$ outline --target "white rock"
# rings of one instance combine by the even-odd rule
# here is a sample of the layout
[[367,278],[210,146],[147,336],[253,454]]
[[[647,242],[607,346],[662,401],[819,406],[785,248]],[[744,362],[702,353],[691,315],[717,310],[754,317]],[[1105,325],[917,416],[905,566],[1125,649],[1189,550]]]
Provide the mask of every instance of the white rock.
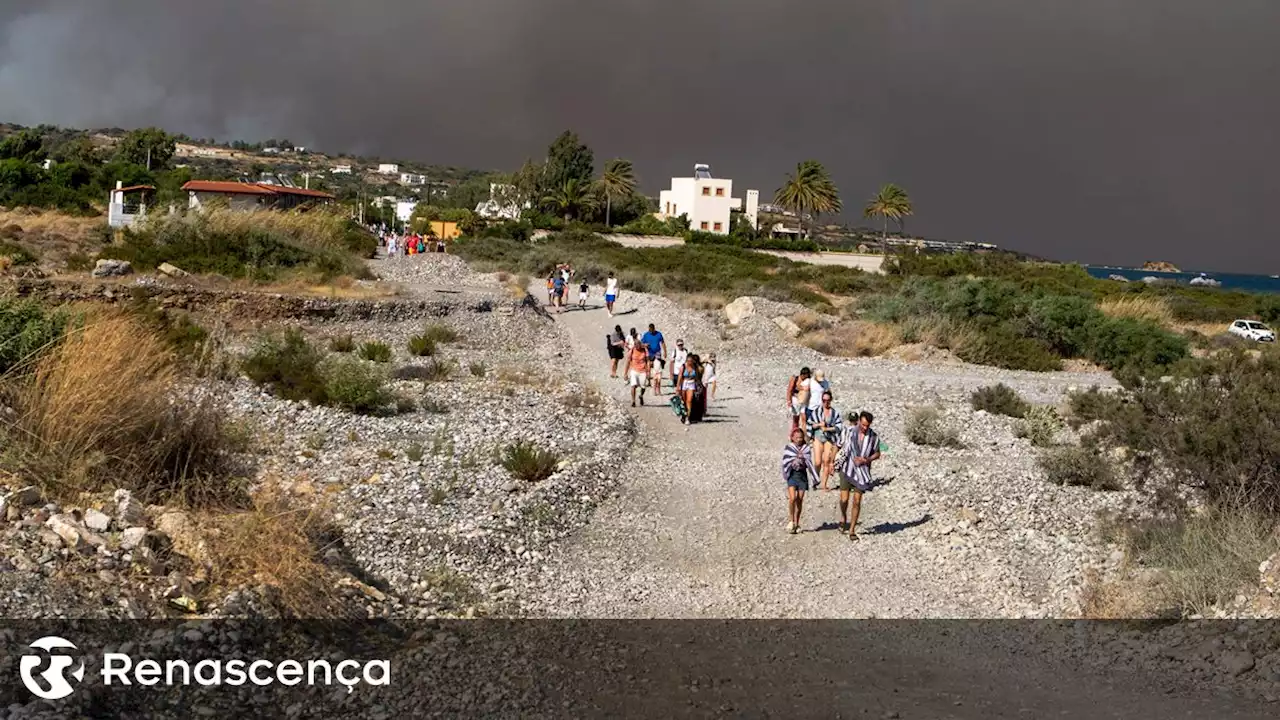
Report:
[[87,509],[84,514],[84,524],[87,528],[96,532],[106,532],[110,526],[111,520],[110,516],[95,509]]
[[747,297],[739,297],[725,306],[724,311],[726,318],[730,325],[737,326],[744,320],[755,315],[755,305],[751,298]]
[[121,549],[128,550],[134,549],[141,545],[148,531],[145,527],[131,527],[126,529],[121,533],[120,542]]
[[777,316],[771,320],[788,338],[797,338],[801,333],[801,328],[792,320],[784,316]]

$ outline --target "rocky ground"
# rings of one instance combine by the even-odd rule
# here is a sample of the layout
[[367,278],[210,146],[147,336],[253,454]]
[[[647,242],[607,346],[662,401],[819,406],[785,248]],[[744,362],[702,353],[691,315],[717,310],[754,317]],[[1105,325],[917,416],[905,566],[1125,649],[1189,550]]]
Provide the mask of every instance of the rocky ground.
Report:
[[[434,357],[455,369],[446,382],[399,381],[394,388],[417,408],[391,417],[367,417],[275,399],[241,378],[215,387],[235,416],[251,423],[263,447],[255,478],[330,507],[339,536],[325,557],[350,575],[339,591],[351,616],[411,619],[487,615],[566,618],[1042,618],[1079,616],[1085,574],[1110,570],[1125,558],[1097,532],[1098,516],[1132,507],[1133,494],[1051,486],[1036,465],[1037,450],[1013,433],[1012,420],[969,409],[971,391],[1002,382],[1033,403],[1060,405],[1069,389],[1114,383],[1100,372],[1025,373],[968,365],[942,357],[928,362],[829,358],[795,344],[773,319],[799,309],[758,299],[731,325],[720,312],[693,311],[660,297],[624,293],[615,319],[598,307],[555,314],[511,299],[506,278],[474,273],[453,256],[430,256],[373,261],[376,273],[401,287],[397,300],[352,314],[330,308],[269,322],[297,324],[318,339],[339,335],[386,342],[395,350],[391,369],[428,362],[408,355],[405,342],[428,322],[447,324],[460,334]],[[200,596],[202,577],[182,549],[185,522],[166,507],[130,512],[124,496],[83,508],[51,506],[31,490],[9,487],[2,511],[0,613],[8,617],[154,617],[179,613],[186,598]],[[887,450],[874,472],[884,482],[864,501],[861,542],[851,544],[836,528],[835,496],[810,493],[801,535],[785,535],[786,506],[777,467],[788,424],[782,398],[787,381],[802,365],[825,370],[841,410],[871,410]],[[1156,671],[1171,687],[1241,687],[1260,700],[1280,696],[1280,641],[1256,627],[1184,626],[1159,631],[1094,624],[1069,653],[1072,668],[1099,674]],[[616,324],[641,331],[651,322],[698,353],[718,353],[720,386],[706,423],[686,428],[658,403],[632,411],[622,381],[609,378],[603,336]],[[514,478],[498,463],[502,448],[521,439],[558,452],[557,473],[533,485]],[[907,414],[925,404],[937,406],[962,442],[952,450],[912,445],[904,435]],[[260,615],[261,588],[242,588],[200,604],[204,617]],[[411,709],[398,699],[382,700],[384,716]],[[1046,652],[1071,645],[1060,637],[1041,642]]]

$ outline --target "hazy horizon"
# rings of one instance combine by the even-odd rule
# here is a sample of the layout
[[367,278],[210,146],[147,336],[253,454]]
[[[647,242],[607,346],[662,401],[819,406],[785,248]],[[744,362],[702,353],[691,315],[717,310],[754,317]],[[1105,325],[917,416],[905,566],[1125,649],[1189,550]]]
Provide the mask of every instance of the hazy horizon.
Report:
[[741,190],[757,187],[768,198],[799,160],[823,161],[841,190],[852,225],[879,184],[893,181],[908,189],[918,209],[906,230],[929,237],[984,242],[1060,260],[1130,266],[1165,259],[1187,270],[1273,273],[1280,264],[1280,250],[1266,241],[1271,200],[1280,190],[1270,162],[1280,118],[1280,92],[1269,81],[1280,60],[1274,44],[1280,5],[1244,0],[1217,7],[1181,0],[1085,0],[1051,9],[1011,0],[982,0],[961,4],[808,0],[784,7],[758,0],[594,4],[583,0],[383,2],[227,0],[216,7],[179,0],[10,0],[0,7],[0,115],[15,123],[91,127],[155,125],[196,137],[255,140],[284,137],[327,153],[348,152],[481,169],[515,170],[527,157],[540,157],[558,132],[572,128],[595,150],[598,164],[617,155],[631,159],[647,195],[703,161]]

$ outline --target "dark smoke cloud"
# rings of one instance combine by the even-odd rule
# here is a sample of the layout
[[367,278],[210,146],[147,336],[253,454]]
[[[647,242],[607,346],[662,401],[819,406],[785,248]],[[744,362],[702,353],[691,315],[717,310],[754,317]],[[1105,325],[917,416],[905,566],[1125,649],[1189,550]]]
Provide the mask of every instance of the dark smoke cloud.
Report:
[[1280,273],[1280,246],[1270,241],[1271,207],[1280,193],[1274,162],[1277,152],[1280,5],[1270,0],[1075,0],[1071,2],[878,0],[608,0],[205,0],[3,0],[0,4],[0,120],[96,127],[157,124],[193,135],[254,139],[280,136],[317,147],[476,167],[514,169],[564,128],[575,128],[603,157],[631,157],[651,194],[697,161],[768,196],[798,160],[812,157],[826,162],[852,209],[886,180],[906,186],[919,208],[908,229],[931,236],[991,242],[1056,258],[1119,264],[1159,258],[1198,268]]

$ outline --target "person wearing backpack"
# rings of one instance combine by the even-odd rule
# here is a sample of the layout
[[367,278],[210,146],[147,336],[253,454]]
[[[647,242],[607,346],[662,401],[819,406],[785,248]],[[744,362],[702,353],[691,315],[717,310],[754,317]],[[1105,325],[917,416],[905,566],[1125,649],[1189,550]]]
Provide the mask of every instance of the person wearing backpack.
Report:
[[610,378],[617,378],[618,363],[625,358],[626,338],[620,325],[615,325],[614,332],[606,336],[606,340],[608,355],[611,361]]

